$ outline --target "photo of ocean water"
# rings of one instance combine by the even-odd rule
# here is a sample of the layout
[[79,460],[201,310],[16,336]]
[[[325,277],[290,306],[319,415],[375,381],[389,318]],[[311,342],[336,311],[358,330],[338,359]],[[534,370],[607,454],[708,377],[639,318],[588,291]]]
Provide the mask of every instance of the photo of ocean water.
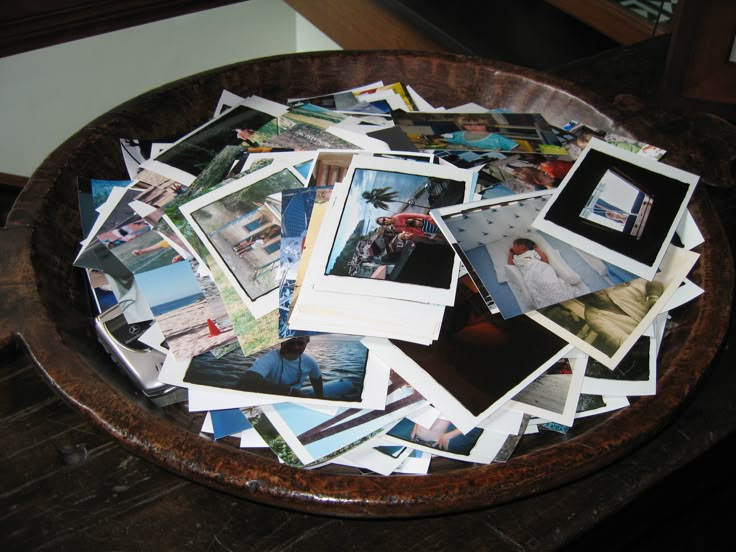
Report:
[[[325,384],[342,379],[350,381],[356,387],[358,397],[362,390],[365,374],[368,351],[360,342],[361,337],[330,334],[312,336],[305,352],[316,360],[320,367]],[[240,347],[218,359],[206,352],[193,358],[184,378],[185,382],[229,389],[243,390],[240,381],[243,375],[260,355],[280,346],[276,346],[246,357]]]
[[155,317],[166,313],[192,304],[204,297],[202,293],[199,293],[192,295],[150,307]]

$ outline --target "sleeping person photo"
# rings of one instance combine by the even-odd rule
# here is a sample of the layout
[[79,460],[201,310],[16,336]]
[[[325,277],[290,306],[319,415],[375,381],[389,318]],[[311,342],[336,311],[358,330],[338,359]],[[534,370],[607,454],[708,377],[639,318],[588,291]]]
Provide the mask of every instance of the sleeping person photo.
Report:
[[508,257],[508,265],[516,266],[520,271],[535,307],[539,308],[564,301],[576,297],[579,293],[571,284],[559,277],[556,271],[550,264],[547,256],[534,241],[526,238],[516,238],[509,250]]

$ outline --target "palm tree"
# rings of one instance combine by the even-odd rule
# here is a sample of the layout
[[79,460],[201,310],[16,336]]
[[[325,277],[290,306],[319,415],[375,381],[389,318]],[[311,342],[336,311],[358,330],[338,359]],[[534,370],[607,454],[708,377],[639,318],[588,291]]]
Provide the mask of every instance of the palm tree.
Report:
[[396,192],[391,190],[389,187],[378,187],[369,191],[365,191],[362,193],[362,197],[365,201],[367,203],[378,209],[384,210],[388,210],[388,203],[396,201]]
[[[388,203],[392,203],[394,202],[401,203],[407,206],[415,206],[415,198],[413,198],[408,201],[401,201],[396,199],[397,192],[393,191],[390,187],[379,187],[362,193],[362,197],[366,203],[370,204],[377,209],[385,210],[389,210]],[[420,195],[423,190],[421,189],[417,192],[416,197]],[[417,207],[428,208],[422,206]]]

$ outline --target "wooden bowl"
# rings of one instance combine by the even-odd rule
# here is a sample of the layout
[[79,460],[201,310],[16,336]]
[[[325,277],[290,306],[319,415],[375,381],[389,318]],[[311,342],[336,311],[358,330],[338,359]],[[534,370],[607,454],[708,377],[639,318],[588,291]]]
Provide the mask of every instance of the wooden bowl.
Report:
[[223,88],[243,96],[256,95],[277,101],[341,90],[379,80],[409,84],[433,105],[450,107],[472,101],[490,108],[503,107],[518,112],[542,112],[552,124],[561,125],[572,119],[632,137],[637,131],[620,124],[621,114],[588,92],[538,72],[478,58],[407,52],[329,52],[274,57],[235,64],[189,77],[148,92],[104,114],[72,136],[43,162],[19,197],[0,236],[0,248],[5,267],[0,278],[4,288],[0,346],[22,342],[52,386],[87,417],[113,435],[126,448],[189,479],[262,503],[313,513],[353,517],[408,517],[460,511],[501,503],[557,487],[605,467],[650,438],[669,421],[693,390],[716,354],[726,331],[733,284],[733,264],[724,233],[705,191],[698,189],[689,207],[706,240],[691,279],[706,291],[700,298],[677,310],[660,356],[658,392],[614,413],[581,420],[567,436],[526,436],[509,462],[478,466],[440,459],[427,476],[376,476],[333,467],[310,471],[280,465],[270,453],[240,449],[229,442],[214,442],[198,434],[203,415],[190,415],[182,405],[158,409],[133,391],[98,344],[92,330],[92,312],[84,272],[71,266],[82,237],[78,203],[78,185],[92,178],[127,179],[121,160],[119,138],[175,139],[209,119]]

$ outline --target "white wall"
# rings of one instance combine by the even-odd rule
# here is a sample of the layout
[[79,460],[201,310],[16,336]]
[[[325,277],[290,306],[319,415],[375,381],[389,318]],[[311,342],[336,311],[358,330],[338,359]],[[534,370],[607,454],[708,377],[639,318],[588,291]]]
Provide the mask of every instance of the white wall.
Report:
[[239,61],[286,53],[340,49],[337,45],[281,0],[250,0],[240,3],[96,36],[0,59],[0,133],[2,140],[0,151],[0,172],[29,176],[48,154],[86,123],[128,99],[168,82],[205,70]]

